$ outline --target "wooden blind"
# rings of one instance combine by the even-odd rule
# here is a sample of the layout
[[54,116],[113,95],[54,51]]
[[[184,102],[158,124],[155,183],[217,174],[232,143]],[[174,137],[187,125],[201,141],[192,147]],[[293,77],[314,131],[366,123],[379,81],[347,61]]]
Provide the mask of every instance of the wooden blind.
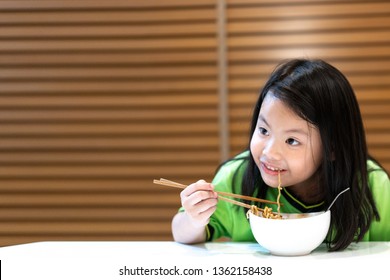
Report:
[[250,117],[259,90],[277,63],[283,59],[299,57],[322,58],[339,68],[349,79],[356,92],[361,108],[366,129],[369,151],[390,171],[390,1],[283,1],[227,0],[227,27],[229,98],[229,104],[231,155],[236,154],[247,146]]
[[216,16],[216,4],[212,1],[0,1],[0,245],[41,240],[171,240],[170,221],[180,205],[179,191],[151,184],[153,179],[162,177],[187,183],[203,178],[210,179],[219,161],[217,43]]
[[[228,89],[229,138],[229,154],[234,155],[247,146],[249,121],[258,91],[275,65],[282,59],[300,56],[323,58],[342,70],[351,81],[357,93],[366,126],[370,152],[390,171],[390,5],[388,1],[256,0],[191,0],[143,1],[139,0],[33,1],[0,1],[0,245],[46,240],[171,240],[170,221],[180,205],[179,191],[151,184],[153,179],[163,177],[187,184],[201,178],[210,180],[221,158],[221,118],[221,86]],[[221,85],[221,73],[227,70],[227,85]],[[226,21],[221,20],[220,7],[225,7]],[[225,49],[226,57],[221,54],[220,49]],[[226,47],[217,44],[226,41]],[[226,37],[219,40],[226,30]]]

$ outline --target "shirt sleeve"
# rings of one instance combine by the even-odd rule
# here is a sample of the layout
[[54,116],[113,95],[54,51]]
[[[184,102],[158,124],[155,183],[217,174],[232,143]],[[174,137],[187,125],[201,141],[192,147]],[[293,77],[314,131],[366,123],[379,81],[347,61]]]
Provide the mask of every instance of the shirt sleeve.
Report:
[[[227,238],[233,240],[242,239],[241,235],[246,236],[250,230],[248,227],[248,222],[243,213],[243,209],[238,208],[236,205],[229,203],[225,201],[219,200],[217,205],[217,209],[210,218],[209,227],[212,227],[212,234],[210,240],[216,240],[222,238]],[[234,193],[233,187],[234,183],[240,186],[244,169],[242,157],[239,157],[224,164],[215,176],[212,182],[216,191],[220,191]],[[253,234],[249,234],[249,238],[251,238]]]
[[367,241],[390,241],[390,181],[388,176],[384,170],[371,161],[369,163],[369,175],[368,175],[370,187],[376,204],[376,206],[380,216],[380,221],[373,221],[370,227],[368,235]]
[[[231,238],[230,232],[231,232],[232,225],[231,223],[232,219],[230,216],[232,212],[231,206],[232,205],[219,199],[216,210],[212,215],[209,222],[208,227],[212,228],[210,232],[211,233],[210,240],[214,241],[222,237]],[[229,182],[229,178],[233,175],[231,174],[232,170],[227,166],[223,166],[217,173],[212,181],[216,191],[231,192],[231,182]]]

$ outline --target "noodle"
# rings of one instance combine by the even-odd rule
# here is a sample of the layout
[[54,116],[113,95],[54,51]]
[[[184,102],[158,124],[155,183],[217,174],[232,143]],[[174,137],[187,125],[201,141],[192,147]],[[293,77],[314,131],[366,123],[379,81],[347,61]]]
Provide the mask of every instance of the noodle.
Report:
[[[268,219],[282,219],[282,215],[280,213],[280,201],[282,186],[281,187],[281,182],[280,169],[278,172],[278,185],[277,208],[277,214],[275,213],[273,213],[272,208],[265,206],[263,212],[261,216]],[[250,211],[255,215],[260,216],[259,210],[257,206],[253,204],[248,212]],[[247,212],[247,216],[248,218],[248,214]]]
[[280,200],[282,187],[281,184],[281,180],[280,169],[278,172],[278,189],[277,204],[277,208],[278,216],[280,216],[281,218],[280,211]]

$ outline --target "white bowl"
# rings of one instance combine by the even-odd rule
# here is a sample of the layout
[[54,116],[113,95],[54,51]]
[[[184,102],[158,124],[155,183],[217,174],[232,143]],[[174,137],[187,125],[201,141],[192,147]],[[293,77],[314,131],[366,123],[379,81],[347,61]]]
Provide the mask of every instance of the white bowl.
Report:
[[273,255],[292,256],[307,255],[321,244],[325,239],[329,229],[331,216],[330,214],[330,210],[323,212],[318,212],[307,214],[282,214],[283,218],[282,220],[264,218],[255,215],[249,210],[249,217],[251,229],[256,241]]

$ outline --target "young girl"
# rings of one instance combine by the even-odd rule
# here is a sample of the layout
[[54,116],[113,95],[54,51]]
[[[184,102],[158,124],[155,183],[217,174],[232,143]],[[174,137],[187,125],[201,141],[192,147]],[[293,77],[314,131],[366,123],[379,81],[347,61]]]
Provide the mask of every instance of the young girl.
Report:
[[[339,197],[331,209],[331,225],[327,239],[330,251],[343,250],[353,241],[390,241],[390,183],[388,175],[378,163],[368,156],[364,130],[360,111],[353,89],[343,74],[335,68],[324,61],[316,60],[294,59],[278,66],[263,87],[254,110],[250,133],[251,137],[248,150],[221,165],[211,184],[201,180],[188,186],[180,193],[182,207],[172,220],[173,237],[176,241],[184,243],[194,243],[227,238],[233,241],[255,241],[245,214],[247,210],[223,201],[218,201],[216,190],[243,194],[276,201],[278,194],[278,175],[280,175],[283,188],[280,200],[280,213],[297,213],[323,211],[328,207],[337,194],[349,187],[351,189]],[[260,205],[260,207],[269,206],[276,212],[276,205]]]

